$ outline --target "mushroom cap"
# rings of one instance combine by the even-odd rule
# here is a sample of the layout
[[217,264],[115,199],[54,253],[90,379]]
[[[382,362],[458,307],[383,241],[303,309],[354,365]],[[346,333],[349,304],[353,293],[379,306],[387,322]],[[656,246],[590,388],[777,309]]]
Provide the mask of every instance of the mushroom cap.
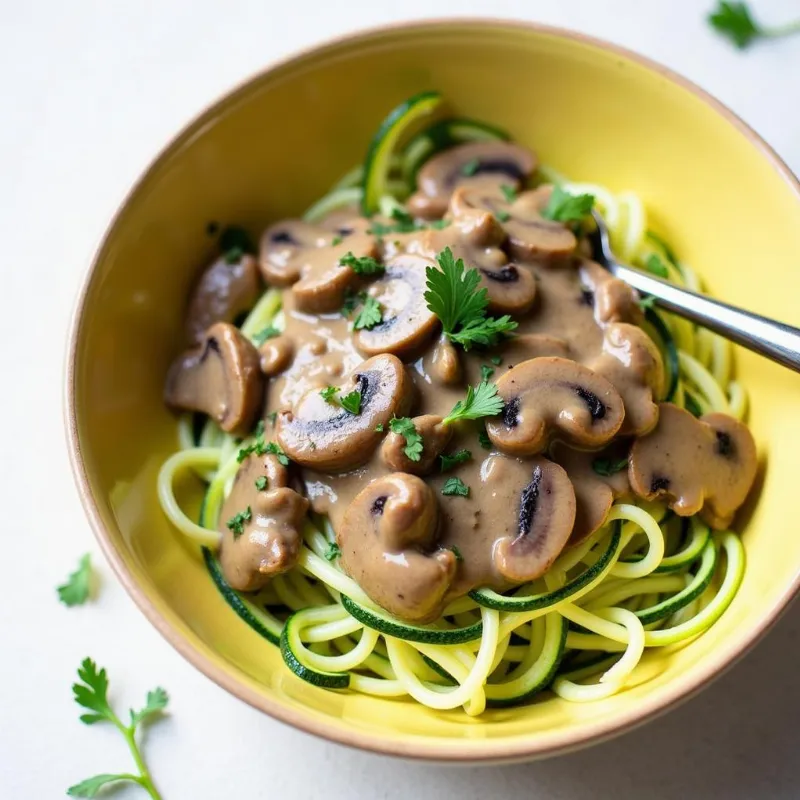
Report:
[[493,559],[498,572],[506,579],[517,584],[536,579],[546,572],[567,543],[575,521],[576,505],[574,490],[566,472],[559,466],[544,458],[535,458],[530,463],[530,480],[520,491],[515,535],[500,538],[495,544]]
[[267,340],[259,347],[260,365],[261,371],[269,377],[280,373],[290,365],[295,354],[295,348],[293,340],[288,335],[282,335]]
[[210,326],[199,346],[184,353],[175,360],[168,371],[164,395],[166,404],[172,408],[203,412],[213,418],[224,431],[244,435],[251,429],[262,404],[264,393],[264,380],[260,370],[258,353],[252,344],[232,324],[220,322]]
[[439,384],[447,386],[460,385],[462,380],[463,368],[459,351],[451,341],[443,334],[438,340],[432,352],[426,355],[424,359],[427,374]]
[[757,453],[753,436],[745,425],[729,415],[718,413],[709,414],[697,419],[687,411],[670,403],[661,403],[657,427],[649,434],[635,441],[631,449],[628,474],[634,492],[645,499],[666,498],[671,509],[681,516],[689,516],[699,512],[708,524],[717,529],[723,529],[729,526],[737,509],[742,505],[754,481],[757,469]]
[[431,472],[436,466],[436,460],[449,443],[453,432],[451,427],[442,425],[443,420],[442,416],[430,414],[414,417],[412,421],[417,432],[422,438],[423,448],[419,461],[413,461],[405,454],[406,440],[402,435],[392,432],[388,433],[381,446],[381,458],[384,464],[393,471],[409,473],[417,475],[425,475]]
[[342,551],[341,564],[345,570],[377,604],[401,619],[416,622],[431,621],[439,615],[445,594],[455,575],[457,564],[455,555],[451,551],[441,550],[433,552],[438,522],[438,506],[436,497],[430,487],[418,477],[403,473],[391,473],[369,483],[351,502],[337,531],[337,541]]
[[[223,534],[220,556],[222,571],[228,583],[235,589],[241,591],[255,591],[265,586],[269,579],[293,568],[297,562],[302,542],[302,528],[309,506],[309,501],[291,488],[281,487],[258,492],[251,481],[249,486],[242,485],[244,492],[233,491],[223,506],[220,521],[220,529]],[[243,533],[236,537],[227,526],[226,521],[249,506],[251,510],[251,519],[243,525]],[[247,502],[240,502],[240,495],[248,498]]]
[[305,251],[328,246],[335,234],[330,228],[324,228],[296,219],[287,219],[274,224],[265,230],[260,241],[259,265],[265,280],[268,284],[276,286],[288,286],[300,279],[302,272],[302,262],[298,255]]
[[451,193],[459,186],[474,187],[498,187],[503,183],[518,187],[531,175],[537,165],[537,159],[531,151],[513,143],[502,141],[483,141],[466,143],[443,151],[432,157],[422,166],[417,175],[417,192],[408,200],[408,206],[412,213],[428,219],[440,217],[446,212]]
[[610,441],[620,428],[625,414],[621,396],[608,380],[577,362],[557,357],[541,357],[522,362],[497,379],[497,389],[505,404],[501,415],[488,421],[487,432],[493,444],[502,451],[514,455],[533,455],[544,450],[552,438],[559,438],[584,448],[598,448]]
[[216,322],[232,322],[242,313],[251,309],[259,297],[262,285],[257,263],[253,256],[245,254],[237,261],[230,263],[226,256],[222,256],[205,269],[190,296],[186,317],[185,327],[188,340],[193,344],[201,343],[208,328]]
[[386,427],[393,416],[404,416],[410,406],[413,396],[413,384],[403,365],[395,355],[383,354],[367,360],[346,378],[340,388],[340,397],[356,389],[362,395],[360,414],[353,414],[338,405],[325,401],[316,389],[304,395],[291,411],[284,411],[279,414],[277,422],[277,439],[290,458],[300,464],[320,471],[339,472],[357,467],[369,460],[383,437],[376,426]]
[[602,326],[613,322],[625,322],[640,325],[644,319],[644,315],[639,304],[639,296],[635,289],[614,276],[599,264],[585,257],[580,263],[579,274],[582,286],[590,293],[597,323]]
[[557,442],[551,448],[550,453],[552,460],[564,468],[573,486],[576,502],[575,522],[567,546],[573,546],[583,541],[603,525],[610,511],[614,500],[630,494],[630,486],[626,467],[609,475],[600,475],[592,465],[598,460],[603,460],[612,465],[625,457],[625,446],[614,443],[604,450],[592,452],[577,450]]
[[539,260],[560,261],[573,254],[577,246],[577,240],[574,234],[565,224],[544,218],[541,213],[547,205],[553,190],[553,186],[542,186],[534,190],[521,193],[507,209],[510,218],[502,224],[508,236],[508,251],[511,256],[523,261]]
[[390,260],[382,277],[372,285],[370,292],[380,303],[383,309],[383,321],[369,330],[363,329],[355,332],[355,344],[360,351],[368,356],[389,353],[405,358],[413,356],[434,336],[439,326],[438,318],[428,307],[424,295],[426,288],[426,267],[434,267],[433,261],[414,255],[399,255]]

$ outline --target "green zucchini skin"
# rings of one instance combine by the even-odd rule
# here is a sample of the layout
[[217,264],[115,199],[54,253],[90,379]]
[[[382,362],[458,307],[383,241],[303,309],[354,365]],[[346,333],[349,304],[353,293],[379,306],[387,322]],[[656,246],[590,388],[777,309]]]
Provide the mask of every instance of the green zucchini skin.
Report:
[[678,354],[676,344],[668,327],[659,314],[649,307],[645,312],[645,319],[654,329],[663,342],[669,374],[669,382],[665,392],[664,401],[671,402],[674,398],[677,391],[680,371]]
[[381,633],[401,640],[428,644],[445,645],[459,644],[476,640],[481,638],[483,629],[481,621],[469,626],[447,630],[439,630],[403,622],[366,608],[345,595],[341,595],[342,605],[349,614],[363,624]]
[[298,677],[312,685],[328,689],[344,689],[349,687],[350,681],[350,673],[336,673],[319,671],[303,663],[301,658],[295,653],[291,646],[290,640],[296,621],[294,614],[285,623],[280,639],[280,648],[283,659],[288,668]]
[[514,597],[505,596],[490,590],[482,589],[477,589],[470,592],[470,597],[480,605],[498,610],[519,612],[543,609],[553,606],[568,599],[599,575],[616,553],[619,548],[621,540],[621,523],[614,526],[614,532],[606,550],[596,563],[558,590],[537,595]]

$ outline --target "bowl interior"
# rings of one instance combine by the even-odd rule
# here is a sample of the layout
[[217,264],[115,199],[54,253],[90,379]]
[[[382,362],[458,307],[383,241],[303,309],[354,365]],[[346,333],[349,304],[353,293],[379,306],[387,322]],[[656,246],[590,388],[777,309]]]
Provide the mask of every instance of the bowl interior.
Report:
[[164,373],[180,344],[180,327],[189,285],[213,253],[207,222],[241,223],[256,232],[277,218],[298,214],[362,157],[369,139],[385,112],[405,97],[429,87],[443,91],[455,112],[506,127],[515,139],[536,149],[543,161],[572,177],[637,191],[647,205],[652,225],[701,273],[717,296],[784,320],[796,319],[796,298],[787,290],[800,259],[800,201],[797,188],[762,146],[710,103],[651,65],[586,40],[532,27],[481,21],[411,25],[361,35],[300,56],[257,77],[206,112],[168,147],[125,202],[100,250],[77,316],[70,379],[70,422],[79,478],[95,525],[115,566],[146,612],[179,649],[225,687],[283,719],[315,732],[372,749],[423,757],[476,760],[548,753],[611,733],[663,709],[702,684],[739,653],[776,614],[796,586],[800,564],[800,538],[785,530],[800,442],[800,378],[745,352],[738,352],[738,375],[751,393],[750,421],[763,458],[757,495],[739,517],[749,560],[744,583],[733,605],[711,630],[681,650],[649,653],[629,689],[606,700],[581,706],[550,698],[520,709],[491,711],[476,721],[459,712],[437,713],[412,703],[327,692],[303,683],[283,667],[279,652],[236,618],[219,597],[204,568],[162,516],[155,490],[158,467],[177,444],[175,421],[160,402]]

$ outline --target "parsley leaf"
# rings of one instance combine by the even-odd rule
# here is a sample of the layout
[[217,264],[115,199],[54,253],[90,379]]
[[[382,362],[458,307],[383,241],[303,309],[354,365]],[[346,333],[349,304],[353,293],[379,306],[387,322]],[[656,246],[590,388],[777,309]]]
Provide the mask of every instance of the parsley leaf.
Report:
[[365,292],[356,293],[349,290],[347,290],[340,312],[344,316],[349,317],[355,309],[367,296]]
[[331,243],[332,246],[336,246],[342,243],[343,239],[343,237],[339,235],[337,235],[332,238]]
[[493,445],[491,441],[485,428],[483,428],[478,434],[479,443],[482,448],[486,450],[492,450]]
[[239,247],[235,246],[226,251],[223,256],[225,262],[230,265],[240,262],[245,252]]
[[252,335],[252,341],[256,347],[260,347],[267,340],[278,336],[281,334],[281,330],[271,325],[269,325]]
[[435,220],[428,223],[428,227],[435,230],[440,230],[444,229],[450,225],[450,221],[446,219],[442,219],[438,220]]
[[266,415],[266,419],[269,419],[271,423],[271,426],[274,427],[276,423],[277,417],[277,411],[273,411]]
[[93,798],[105,786],[114,782],[126,781],[138,784],[154,798],[160,797],[145,763],[136,735],[138,726],[156,719],[166,707],[169,699],[167,692],[160,687],[148,692],[145,706],[139,711],[130,710],[130,725],[125,725],[109,704],[107,696],[109,684],[106,669],[99,669],[92,659],[86,657],[78,671],[79,681],[72,686],[75,703],[91,712],[81,715],[80,720],[88,725],[103,721],[112,723],[123,736],[140,771],[138,775],[130,773],[106,773],[95,775],[72,786],[66,792],[71,797]]
[[326,402],[330,402],[334,400],[339,391],[338,387],[330,386],[330,385],[319,391],[319,393]]
[[463,556],[460,550],[457,545],[453,545],[449,548],[453,553],[457,562],[463,562],[464,560]]
[[268,480],[266,476],[258,476],[255,480],[255,486],[258,491],[262,491],[266,489],[268,484]]
[[480,160],[477,158],[473,158],[463,164],[460,171],[462,176],[469,177],[474,176],[478,171],[480,167]]
[[499,318],[485,317],[488,304],[488,295],[485,288],[479,288],[480,275],[476,269],[465,269],[463,260],[454,258],[452,251],[448,246],[436,257],[440,268],[426,267],[427,289],[424,295],[428,307],[441,321],[444,332],[450,340],[459,344],[467,351],[474,344],[489,346],[495,344],[502,335],[514,330],[518,324],[507,315]]
[[240,511],[227,521],[226,525],[232,532],[234,540],[243,534],[244,528],[244,524],[252,519],[252,511],[250,506],[248,505],[244,511]]
[[497,355],[490,357],[490,360],[493,365],[498,366],[502,363],[502,357]]
[[494,368],[487,365],[481,365],[481,381],[486,382],[493,376],[495,372]]
[[363,275],[370,275],[380,273],[384,271],[385,267],[374,258],[370,256],[356,257],[352,252],[348,252],[338,260],[340,265],[346,267],[350,267],[356,274]]
[[361,409],[362,395],[358,390],[354,390],[346,395],[341,396],[339,401],[342,407],[350,413],[356,415],[360,414]]
[[645,263],[646,269],[651,273],[663,279],[668,279],[669,275],[668,268],[657,254],[651,254]]
[[423,448],[423,439],[416,429],[412,419],[406,417],[404,418],[393,418],[389,423],[390,431],[404,437],[406,444],[404,451],[405,455],[412,461],[416,462],[420,461]]
[[70,574],[65,584],[56,588],[60,601],[69,607],[83,604],[89,599],[91,591],[92,571],[90,554],[86,553],[79,561],[78,568]]
[[466,398],[457,402],[447,417],[443,420],[442,424],[446,425],[458,420],[471,420],[489,416],[494,416],[502,412],[504,404],[503,398],[498,395],[496,384],[482,382],[476,387],[468,386]]
[[324,556],[330,563],[337,559],[341,556],[341,550],[339,546],[336,542],[330,542]]
[[592,468],[598,475],[608,477],[625,469],[628,465],[628,457],[618,460],[614,460],[603,458],[594,459],[592,463]]
[[654,306],[656,298],[652,295],[648,295],[639,299],[638,303],[639,307],[643,310],[652,309]]
[[511,185],[503,183],[499,188],[504,197],[507,202],[512,203],[517,197],[517,191],[515,187]]
[[459,496],[468,497],[470,493],[470,488],[466,485],[457,477],[451,477],[446,480],[441,490],[442,495],[449,496]]
[[739,49],[745,49],[754,41],[761,38],[778,38],[800,32],[800,20],[778,26],[766,27],[756,21],[746,3],[742,2],[728,2],[720,0],[714,10],[707,17],[707,21],[719,34],[728,39]]
[[591,212],[595,199],[593,195],[588,194],[573,195],[556,185],[547,204],[542,213],[543,218],[561,222],[579,221]]
[[378,423],[375,427],[374,431],[379,432],[383,432],[384,430],[384,426],[382,423]]
[[500,223],[509,221],[511,219],[511,215],[508,211],[500,209],[495,212],[494,211],[494,215]]
[[369,295],[365,295],[364,304],[354,321],[354,328],[357,330],[363,329],[370,330],[383,321],[382,310],[378,301],[373,297]]
[[441,465],[441,471],[445,472],[467,461],[471,458],[471,450],[463,449],[450,455],[440,455]]
[[276,455],[278,461],[282,466],[289,466],[289,458],[277,442],[271,441],[266,444],[264,450],[264,454],[269,454]]

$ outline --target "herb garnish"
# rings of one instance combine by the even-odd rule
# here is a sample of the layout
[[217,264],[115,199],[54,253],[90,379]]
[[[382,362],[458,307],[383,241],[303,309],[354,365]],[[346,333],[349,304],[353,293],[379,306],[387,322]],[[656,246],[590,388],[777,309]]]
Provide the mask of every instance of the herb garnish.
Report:
[[260,347],[267,340],[278,336],[282,333],[280,330],[272,325],[268,325],[256,333],[252,335],[252,341],[256,347]]
[[274,427],[276,423],[277,417],[277,411],[273,411],[266,415],[266,418],[270,420],[272,428],[273,427]]
[[778,26],[766,27],[756,21],[746,3],[742,2],[728,2],[721,0],[715,9],[707,17],[707,21],[719,34],[728,39],[739,49],[745,49],[754,41],[758,39],[778,38],[793,34],[800,33],[800,20]]
[[474,345],[490,346],[496,344],[500,337],[516,329],[517,323],[507,315],[497,318],[487,317],[488,295],[486,288],[479,288],[481,274],[475,269],[465,269],[463,260],[454,258],[452,251],[448,246],[436,257],[440,268],[426,267],[427,289],[424,295],[428,308],[441,320],[444,333],[450,340],[461,345],[466,352]]
[[482,448],[486,450],[491,450],[493,446],[491,441],[485,428],[483,428],[478,434],[479,443]]
[[248,505],[244,511],[240,511],[227,521],[226,525],[232,532],[234,540],[243,534],[244,528],[244,524],[252,519],[252,511],[250,506]]
[[276,456],[279,463],[284,466],[288,466],[289,462],[289,458],[277,442],[271,441],[266,444],[265,451],[266,454],[271,454]]
[[495,369],[487,365],[481,365],[481,381],[486,382],[495,374]]
[[331,562],[337,559],[341,556],[341,550],[339,546],[336,542],[329,542],[327,550],[324,555],[325,559]]
[[556,185],[547,204],[541,213],[544,218],[561,222],[579,221],[591,212],[595,199],[594,195],[588,194],[573,195]]
[[370,295],[365,295],[362,308],[354,320],[354,328],[357,330],[364,329],[369,330],[379,324],[383,321],[382,309],[378,301]]
[[497,211],[493,214],[501,223],[509,221],[511,218],[511,214],[507,211],[502,209]]
[[356,274],[365,275],[370,275],[380,273],[384,271],[385,267],[373,257],[369,256],[356,257],[350,250],[345,255],[340,258],[339,263],[341,266],[350,267]]
[[669,272],[667,267],[662,260],[657,254],[651,254],[645,262],[645,266],[648,271],[656,276],[667,280],[669,276]]
[[243,250],[239,247],[232,247],[223,254],[223,257],[226,263],[230,265],[240,262],[244,254]]
[[443,420],[442,424],[446,425],[458,420],[472,420],[484,417],[497,415],[502,411],[504,404],[503,398],[498,395],[497,386],[486,382],[482,382],[476,387],[468,386],[466,398],[457,402],[447,417]]
[[499,188],[504,197],[507,202],[512,203],[517,197],[517,189],[513,186],[508,184],[502,183]]
[[622,459],[614,460],[603,458],[594,459],[592,463],[592,467],[595,473],[601,476],[608,477],[625,469],[628,465],[628,457]]
[[474,176],[478,171],[480,167],[480,160],[477,158],[473,158],[462,165],[460,172],[462,176],[469,177]]
[[87,553],[80,558],[78,568],[68,576],[66,583],[56,588],[60,601],[69,607],[83,604],[89,599],[91,591],[92,571],[90,554]]
[[98,670],[94,661],[86,657],[78,671],[79,682],[73,684],[74,701],[90,712],[80,716],[82,723],[89,725],[104,721],[112,723],[123,736],[139,770],[139,774],[125,773],[105,773],[96,775],[70,787],[66,793],[72,797],[92,798],[104,787],[113,783],[126,782],[135,783],[147,791],[153,800],[161,800],[161,796],[155,786],[136,738],[137,730],[141,724],[153,721],[159,717],[166,707],[169,699],[166,691],[160,687],[148,692],[145,707],[138,711],[130,710],[130,725],[125,725],[110,706],[107,697],[109,683],[105,669]]
[[412,461],[416,462],[420,461],[423,448],[423,439],[416,429],[413,422],[410,418],[393,418],[389,423],[390,431],[404,437],[406,444],[403,450],[406,456]]
[[328,386],[321,390],[320,389],[320,394],[326,402],[332,402],[335,398],[339,391],[337,387],[332,386]]
[[255,480],[255,486],[258,491],[262,491],[266,489],[268,484],[268,480],[266,476],[258,476]]
[[273,441],[266,443],[263,438],[263,429],[252,443],[240,449],[237,455],[237,463],[241,463],[251,454],[259,455],[272,454],[277,456],[279,462],[284,466],[288,466],[289,461],[288,457],[279,445]]
[[463,449],[450,455],[440,455],[441,465],[441,471],[445,472],[469,460],[472,455],[470,450]]
[[449,548],[453,553],[457,562],[463,562],[464,560],[463,556],[460,550],[457,545],[453,545]]
[[638,302],[639,307],[643,310],[651,309],[654,307],[656,299],[654,295],[649,295],[640,298]]
[[342,407],[350,413],[356,415],[360,414],[362,397],[360,392],[358,390],[354,390],[346,395],[341,396],[339,401]]
[[357,293],[347,290],[340,312],[344,316],[349,317],[358,305],[365,300],[366,296],[367,296],[365,292],[361,292]]
[[331,243],[332,246],[336,246],[342,243],[343,239],[343,237],[339,235],[337,235],[332,238]]
[[449,496],[459,496],[468,497],[470,493],[470,488],[461,481],[461,479],[457,477],[451,477],[446,480],[441,490],[442,495]]

